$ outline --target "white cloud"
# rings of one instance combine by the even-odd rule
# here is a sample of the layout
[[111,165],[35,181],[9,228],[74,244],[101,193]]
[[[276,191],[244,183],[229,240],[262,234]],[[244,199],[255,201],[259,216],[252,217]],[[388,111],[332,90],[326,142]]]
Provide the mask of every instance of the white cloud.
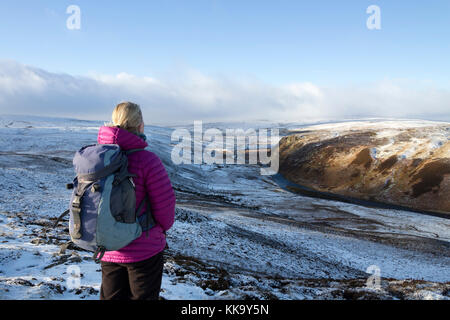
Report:
[[221,76],[209,76],[194,70],[180,70],[176,75],[166,79],[157,79],[149,77],[141,77],[126,73],[114,75],[93,74],[83,77],[52,73],[36,68],[23,65],[13,61],[0,61],[0,114],[34,114],[52,116],[68,116],[87,119],[99,119],[108,120],[114,105],[123,100],[135,101],[141,105],[147,122],[151,123],[191,121],[195,120],[212,121],[240,121],[265,119],[275,121],[298,121],[320,119],[339,119],[353,117],[409,117],[450,120],[450,91],[431,84],[400,80],[387,80],[371,84],[357,86],[321,87],[309,82],[288,84],[284,86],[275,86],[255,80],[241,79],[232,79]]

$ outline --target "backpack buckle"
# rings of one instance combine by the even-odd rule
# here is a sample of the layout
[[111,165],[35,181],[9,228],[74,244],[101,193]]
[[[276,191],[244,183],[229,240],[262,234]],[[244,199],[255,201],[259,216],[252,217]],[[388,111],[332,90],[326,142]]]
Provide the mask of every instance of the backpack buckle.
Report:
[[80,214],[81,210],[81,206],[80,202],[75,202],[75,199],[72,203],[71,209],[73,213],[78,214]]
[[97,184],[93,184],[91,188],[91,191],[92,193],[99,192],[101,188],[99,184],[95,183]]
[[72,207],[77,208],[81,208],[81,197],[77,195],[75,196],[74,197],[72,203]]

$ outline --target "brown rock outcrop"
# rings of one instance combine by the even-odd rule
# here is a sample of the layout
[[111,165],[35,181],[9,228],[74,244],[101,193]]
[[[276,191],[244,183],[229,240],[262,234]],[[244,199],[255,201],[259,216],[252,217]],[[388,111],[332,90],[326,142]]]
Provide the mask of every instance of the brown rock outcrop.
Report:
[[288,180],[318,191],[329,192],[343,196],[409,207],[413,209],[450,214],[450,124],[424,121],[384,121],[382,122],[357,122],[312,126],[282,138],[280,142],[280,173]]

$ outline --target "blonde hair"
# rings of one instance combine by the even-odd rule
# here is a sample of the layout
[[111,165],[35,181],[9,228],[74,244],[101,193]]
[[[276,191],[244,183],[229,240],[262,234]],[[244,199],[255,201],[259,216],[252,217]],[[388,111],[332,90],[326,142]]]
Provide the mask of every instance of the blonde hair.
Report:
[[122,102],[116,106],[112,114],[112,123],[108,124],[110,126],[118,126],[123,129],[135,134],[139,134],[139,127],[143,122],[143,118],[141,110],[139,105],[131,102]]

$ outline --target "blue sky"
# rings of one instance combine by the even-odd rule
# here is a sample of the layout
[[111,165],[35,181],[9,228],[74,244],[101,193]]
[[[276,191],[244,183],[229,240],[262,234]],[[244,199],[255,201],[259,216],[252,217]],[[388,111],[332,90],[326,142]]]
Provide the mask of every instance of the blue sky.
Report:
[[[126,72],[138,75],[160,75],[180,66],[185,65],[209,74],[225,74],[233,76],[253,76],[271,83],[285,83],[295,81],[312,81],[319,84],[368,81],[386,78],[408,78],[439,81],[447,81],[450,68],[450,1],[432,1],[363,1],[299,1],[230,0],[154,1],[106,1],[16,0],[0,2],[0,18],[1,58],[15,60],[51,71],[82,75],[92,72],[111,74]],[[81,31],[66,29],[66,9],[71,3],[81,7]],[[382,30],[367,30],[366,25],[367,15],[366,8],[372,4],[378,5],[381,10]]]
[[[410,87],[433,86],[434,90],[450,90],[450,0],[415,1],[393,0],[294,1],[242,0],[127,1],[85,0],[15,0],[0,2],[0,60],[10,60],[54,74],[67,74],[72,76],[113,75],[124,73],[142,78],[147,77],[168,81],[179,76],[180,70],[192,70],[212,79],[243,80],[276,87],[297,83],[311,83],[320,88],[335,88],[372,85],[383,81],[408,82]],[[367,6],[375,4],[381,8],[381,30],[370,30],[366,28]],[[81,30],[68,30],[66,8],[73,3],[81,8]]]

